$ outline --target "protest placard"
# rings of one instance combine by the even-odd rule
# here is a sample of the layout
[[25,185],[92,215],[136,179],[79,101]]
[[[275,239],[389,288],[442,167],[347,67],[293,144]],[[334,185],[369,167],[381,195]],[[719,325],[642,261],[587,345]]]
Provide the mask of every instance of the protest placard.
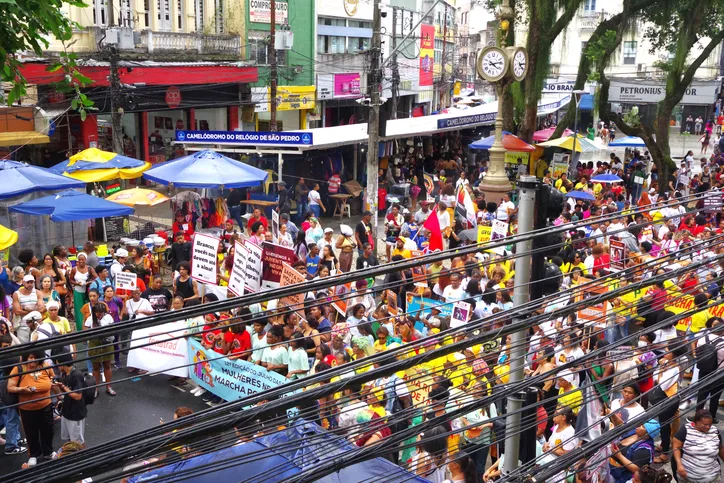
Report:
[[118,272],[115,277],[116,290],[127,290],[131,291],[136,289],[137,285],[137,276],[135,273],[127,272]]
[[272,213],[272,234],[274,243],[277,243],[279,238],[279,215],[277,212],[273,210]]
[[246,291],[251,292],[257,292],[261,289],[262,269],[263,248],[247,241],[246,240],[244,246],[248,249],[248,253],[245,270],[245,279]]
[[188,377],[187,356],[187,341],[183,338],[177,338],[184,335],[187,329],[186,323],[182,321],[176,321],[157,326],[134,330],[132,333],[130,351],[128,355],[128,366],[143,370],[161,373],[184,378]]
[[614,270],[624,270],[625,266],[625,262],[627,258],[626,247],[625,243],[621,240],[615,239],[613,237],[609,240],[610,254],[610,267]]
[[[306,281],[305,276],[300,273],[288,264],[282,262],[283,268],[281,274],[279,285],[283,287],[303,283]],[[303,312],[303,308],[305,292],[299,293],[284,297],[280,299],[279,304],[280,307],[286,307]]]
[[214,285],[217,284],[217,256],[220,239],[209,235],[197,233],[193,237],[191,268],[191,277],[201,282]]
[[238,241],[235,241],[234,260],[228,283],[228,288],[234,295],[239,296],[244,294],[247,259],[249,254],[248,249]]
[[386,292],[386,297],[387,301],[388,311],[391,316],[396,316],[399,314],[399,310],[397,300],[397,294],[393,291],[388,289]]
[[457,301],[453,306],[451,319],[450,320],[450,327],[453,328],[459,327],[466,324],[470,318],[472,311],[471,304],[461,301]]
[[280,280],[283,268],[283,262],[291,266],[298,259],[293,249],[267,242],[264,242],[262,246],[262,288],[276,288],[280,286]]

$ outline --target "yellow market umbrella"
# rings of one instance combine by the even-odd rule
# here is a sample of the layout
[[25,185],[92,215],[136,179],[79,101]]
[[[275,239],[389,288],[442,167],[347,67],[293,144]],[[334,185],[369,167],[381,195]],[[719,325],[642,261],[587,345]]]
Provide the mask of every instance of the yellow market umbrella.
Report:
[[4,250],[18,242],[18,233],[1,225],[0,226],[0,250]]
[[[551,147],[556,147],[568,150],[573,150],[574,138],[573,136],[569,136],[550,140],[537,144],[538,146]],[[579,135],[575,143],[575,152],[583,152],[582,143],[583,136]]]
[[117,192],[107,197],[106,200],[132,207],[139,206],[155,206],[169,200],[168,197],[156,191],[142,188],[134,188]]
[[67,160],[51,168],[53,172],[89,183],[91,182],[108,181],[116,179],[133,179],[141,177],[143,173],[151,167],[150,163],[111,152],[105,151],[95,148],[89,148],[72,156]]

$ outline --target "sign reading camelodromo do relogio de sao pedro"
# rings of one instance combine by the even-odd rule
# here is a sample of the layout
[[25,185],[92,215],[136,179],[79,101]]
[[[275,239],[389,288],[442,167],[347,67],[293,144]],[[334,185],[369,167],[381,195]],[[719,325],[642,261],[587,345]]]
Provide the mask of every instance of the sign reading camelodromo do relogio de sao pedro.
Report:
[[311,133],[301,132],[256,132],[234,131],[198,131],[176,130],[176,141],[190,143],[218,143],[251,144],[288,145],[305,146],[311,146],[313,143],[313,137]]

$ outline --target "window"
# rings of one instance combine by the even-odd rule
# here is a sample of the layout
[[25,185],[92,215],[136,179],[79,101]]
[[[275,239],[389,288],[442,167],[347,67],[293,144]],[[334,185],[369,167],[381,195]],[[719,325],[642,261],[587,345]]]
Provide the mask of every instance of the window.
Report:
[[322,54],[345,54],[345,43],[346,37],[336,36],[318,35],[317,46],[317,53]]
[[195,32],[199,33],[203,32],[204,26],[204,0],[195,0]]
[[582,41],[581,44],[581,51],[583,54],[586,50],[588,46],[588,41]]
[[364,51],[369,50],[370,46],[370,38],[348,37],[348,53],[355,54]]
[[434,64],[438,65],[442,64],[442,57],[443,41],[440,39],[435,39],[434,44]]
[[348,27],[355,28],[359,28],[372,29],[372,22],[370,21],[365,21],[349,20]]
[[183,32],[183,27],[184,5],[184,0],[177,0],[177,9],[176,13],[177,19],[177,31],[182,32]]
[[160,31],[168,31],[172,30],[171,16],[170,7],[170,0],[156,0],[156,6],[157,28]]
[[117,23],[122,26],[133,27],[133,15],[131,7],[131,0],[120,0],[120,16]]
[[[324,17],[318,17],[318,25],[332,26],[341,27],[345,27],[346,23],[345,19],[330,18]],[[369,27],[371,29],[371,22]]]
[[94,25],[99,26],[104,26],[108,25],[107,10],[107,4],[106,0],[93,0],[92,4],[93,8],[93,13]]
[[254,38],[250,37],[248,41],[248,50],[249,60],[259,65],[268,65],[268,60],[267,43],[264,38],[258,37]]
[[217,34],[224,34],[224,0],[215,0],[215,30]]
[[584,13],[594,13],[596,10],[596,0],[584,0]]
[[632,65],[636,63],[637,41],[623,41],[623,63],[627,65]]
[[150,28],[151,26],[151,8],[150,3],[151,5],[151,0],[144,0],[143,7],[144,23],[144,27],[146,28]]

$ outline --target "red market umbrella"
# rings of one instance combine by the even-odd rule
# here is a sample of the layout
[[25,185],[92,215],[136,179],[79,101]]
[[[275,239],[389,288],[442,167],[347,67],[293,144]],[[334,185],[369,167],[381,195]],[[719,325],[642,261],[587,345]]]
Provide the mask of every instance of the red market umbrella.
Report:
[[[557,128],[555,127],[545,129],[541,130],[535,132],[533,136],[533,141],[538,142],[545,141],[549,140]],[[564,132],[560,137],[566,137],[570,136],[574,134],[574,132],[566,128]]]
[[[503,144],[506,151],[515,152],[533,152],[536,148],[533,146],[524,142],[516,136],[504,131],[503,134]],[[470,149],[481,149],[486,150],[491,148],[494,141],[494,135],[492,135],[469,144]]]

